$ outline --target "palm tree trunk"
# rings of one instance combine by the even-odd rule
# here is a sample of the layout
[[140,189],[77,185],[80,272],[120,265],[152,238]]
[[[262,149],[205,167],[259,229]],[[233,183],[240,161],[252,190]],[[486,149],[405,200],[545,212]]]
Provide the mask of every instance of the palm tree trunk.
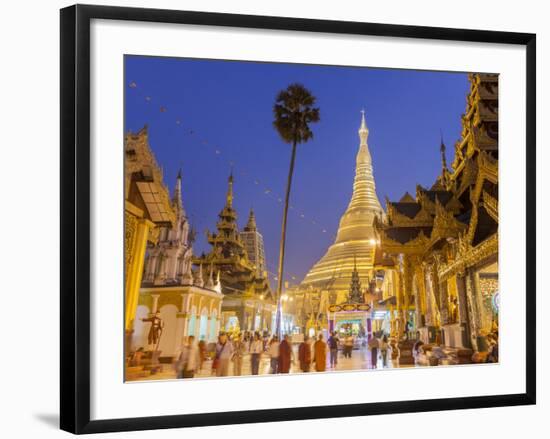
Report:
[[279,254],[278,274],[277,293],[276,327],[276,333],[279,338],[281,335],[281,324],[282,310],[281,297],[283,285],[284,258],[285,254],[286,234],[287,218],[288,214],[290,193],[294,167],[296,154],[297,144],[296,140],[293,140],[291,158],[287,182],[284,207]]

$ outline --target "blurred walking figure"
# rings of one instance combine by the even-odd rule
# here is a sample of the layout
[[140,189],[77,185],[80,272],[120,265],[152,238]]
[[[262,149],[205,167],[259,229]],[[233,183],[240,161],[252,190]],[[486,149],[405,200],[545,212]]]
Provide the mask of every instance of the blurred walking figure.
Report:
[[385,333],[379,343],[379,347],[382,358],[383,367],[387,367],[387,362],[388,352],[391,348],[388,342],[388,338],[386,334]]
[[291,365],[293,361],[293,357],[292,346],[288,334],[285,334],[283,340],[279,346],[279,356],[278,373],[289,373]]
[[235,339],[233,343],[233,347],[234,351],[233,356],[233,375],[238,376],[242,375],[242,366],[243,358],[247,351],[246,343],[242,339],[241,334],[238,334]]
[[337,336],[337,334],[335,330],[331,335],[328,340],[328,344],[330,349],[330,364],[331,368],[335,368],[337,364],[338,349],[339,339]]
[[260,356],[263,351],[263,341],[258,333],[256,333],[253,340],[250,345],[251,363],[251,367],[252,375],[258,375],[259,373]]
[[317,339],[317,335],[312,335],[314,336],[309,336],[308,340],[309,348],[310,346],[310,351],[312,354],[312,362],[314,359],[313,360],[314,350],[314,345]]
[[195,342],[195,338],[191,334],[184,343],[176,365],[177,378],[193,378],[200,364],[199,349]]
[[343,351],[344,357],[351,358],[353,349],[354,342],[352,334],[348,334],[344,340],[344,349]]
[[221,332],[219,338],[219,340],[216,346],[213,367],[216,371],[216,376],[229,376],[229,363],[233,355],[233,348],[232,344],[228,339],[227,333]]
[[205,341],[203,337],[199,342],[198,345],[199,353],[199,357],[200,361],[198,370],[202,369],[203,364],[206,359],[207,353],[207,349]]
[[140,347],[134,352],[130,361],[130,366],[141,366],[141,362],[145,354],[144,348]]
[[308,336],[304,336],[304,340],[299,346],[298,356],[300,365],[301,372],[308,372],[310,371],[312,356],[311,345]]
[[319,334],[318,339],[314,345],[314,352],[315,370],[318,372],[322,372],[326,371],[326,364],[327,344],[324,342],[322,334]]
[[275,375],[278,371],[279,355],[279,348],[280,344],[278,340],[278,337],[274,335],[271,340],[268,349],[268,353],[270,357],[271,373]]
[[373,336],[370,341],[369,339],[368,346],[368,348],[371,352],[371,368],[375,369],[377,366],[378,354],[380,341],[379,343],[379,340],[374,333]]

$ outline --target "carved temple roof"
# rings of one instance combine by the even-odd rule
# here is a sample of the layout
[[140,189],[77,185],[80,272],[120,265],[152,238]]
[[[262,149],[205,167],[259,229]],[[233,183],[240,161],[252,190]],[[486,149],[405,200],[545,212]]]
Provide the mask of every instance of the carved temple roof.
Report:
[[[444,246],[449,246],[451,242],[460,242],[467,246],[474,248],[497,236],[498,230],[498,75],[488,74],[470,74],[469,78],[471,83],[470,92],[467,98],[466,112],[462,117],[462,129],[461,139],[455,143],[455,159],[452,166],[453,171],[448,171],[443,160],[442,173],[429,190],[419,185],[416,189],[416,198],[412,197],[408,192],[397,202],[386,199],[387,213],[385,220],[375,221],[374,226],[381,243],[381,251],[390,254],[427,254],[431,249],[438,251]],[[444,160],[443,142],[440,149]]]
[[391,203],[394,208],[400,213],[410,218],[415,218],[418,213],[422,207],[419,203],[415,202],[398,202],[394,203]]
[[[225,204],[218,216],[217,233],[206,232],[207,239],[212,248],[209,253],[193,260],[196,265],[204,264],[214,266],[220,273],[222,290],[223,294],[232,296],[241,295],[248,297],[255,295],[262,295],[271,297],[271,292],[269,282],[267,278],[257,276],[255,267],[249,259],[240,235],[237,223],[237,213],[233,206],[234,195],[233,190],[234,179],[232,173],[228,180],[228,187]],[[251,217],[247,225],[251,226]],[[253,220],[253,213],[251,214]]]
[[176,222],[176,212],[172,204],[169,191],[163,180],[163,173],[157,162],[148,140],[148,130],[146,125],[138,133],[127,132],[124,139],[125,163],[125,199],[142,210],[147,218],[158,225],[173,227]]

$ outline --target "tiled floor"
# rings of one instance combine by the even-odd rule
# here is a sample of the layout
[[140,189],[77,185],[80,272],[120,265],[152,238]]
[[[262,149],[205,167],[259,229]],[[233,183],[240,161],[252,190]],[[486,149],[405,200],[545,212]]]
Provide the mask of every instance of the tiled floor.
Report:
[[[372,369],[371,354],[372,353],[365,348],[353,351],[351,358],[345,358],[339,350],[336,368],[331,368],[329,362],[329,355],[327,355],[327,372],[334,371],[368,369]],[[142,376],[131,381],[148,380],[162,380],[175,379],[176,375],[175,371],[171,365],[167,364],[163,364],[163,370],[153,375]],[[198,378],[208,378],[213,377],[212,372],[212,361],[205,361],[199,373],[194,376]],[[260,360],[260,375],[270,374],[270,357],[265,353]],[[242,375],[251,375],[251,367],[250,356],[246,355],[243,360],[243,371]],[[291,373],[301,373],[297,359],[297,347],[294,347],[295,360],[291,367]],[[387,368],[392,368],[399,367],[397,363],[390,360],[388,355],[388,363]],[[377,364],[377,369],[383,369],[382,359],[379,354]],[[231,363],[228,375],[233,376],[233,364]]]

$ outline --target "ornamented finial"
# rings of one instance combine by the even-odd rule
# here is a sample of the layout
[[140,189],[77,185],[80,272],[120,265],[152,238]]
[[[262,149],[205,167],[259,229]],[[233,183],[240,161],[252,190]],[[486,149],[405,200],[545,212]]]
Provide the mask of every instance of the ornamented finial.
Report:
[[176,209],[177,215],[181,215],[186,216],[183,208],[182,193],[182,173],[180,168],[177,175],[172,201],[173,204]]
[[226,200],[226,206],[228,207],[232,207],[233,201],[233,170],[231,167],[231,172],[229,177],[228,180],[228,190]]
[[213,269],[214,271],[212,262],[210,265],[209,276],[206,285],[207,288],[214,288]]
[[196,285],[200,287],[203,287],[204,285],[203,272],[202,266],[202,262],[199,266],[199,269],[197,273],[197,277],[194,283],[194,285]]
[[446,147],[444,143],[441,128],[440,131],[440,148],[442,167],[442,175],[441,177],[444,183],[447,179],[447,171],[448,173],[446,158]]
[[187,284],[191,285],[193,284],[193,280],[192,265],[190,260],[187,264],[187,268],[184,274],[183,273],[182,281],[184,285],[188,285]]
[[246,232],[255,231],[257,230],[257,228],[255,216],[253,209],[251,207],[250,211],[248,221],[244,229]]
[[214,290],[221,294],[221,287],[220,274],[220,270],[218,270],[217,273],[216,284],[215,282]]
[[363,108],[361,111],[361,124],[359,130],[359,136],[361,141],[361,145],[366,145],[369,132],[368,128],[366,124],[365,114],[365,110]]

